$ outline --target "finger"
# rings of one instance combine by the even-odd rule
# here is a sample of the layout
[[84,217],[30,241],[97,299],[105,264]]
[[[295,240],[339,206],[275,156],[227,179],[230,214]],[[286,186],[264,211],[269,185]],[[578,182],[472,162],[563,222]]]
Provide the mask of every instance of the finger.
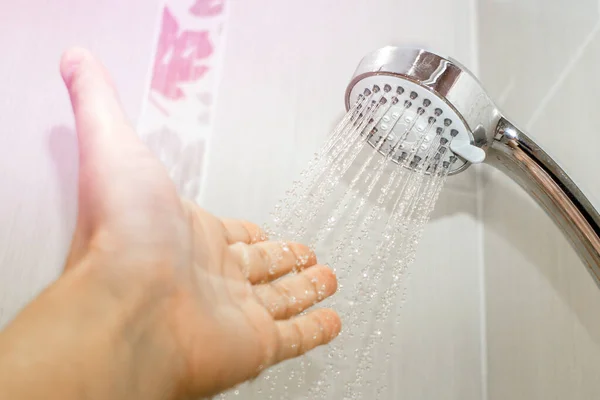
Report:
[[[69,93],[76,123],[80,154],[81,168],[91,167],[98,172],[111,168],[115,163],[124,164],[128,161],[124,160],[118,156],[131,151],[133,145],[139,148],[144,148],[135,132],[127,121],[110,76],[101,63],[85,49],[74,48],[64,53],[61,59],[61,74]],[[112,179],[118,179],[120,175],[113,175]]]
[[287,276],[278,281],[266,284],[258,285],[254,287],[255,294],[275,319],[286,319],[298,314],[335,293],[337,289],[337,280],[335,275],[331,269],[322,265],[315,265],[297,274]]
[[67,265],[71,265],[80,258],[95,232],[105,232],[109,225],[111,231],[121,231],[131,240],[147,240],[139,235],[140,231],[161,233],[151,228],[158,219],[173,220],[172,207],[180,208],[179,200],[175,189],[162,165],[143,144],[126,119],[113,84],[105,68],[88,51],[81,49],[70,49],[61,58],[61,74],[69,93],[76,123],[79,152],[79,211],[76,229]]
[[240,242],[251,244],[267,240],[267,234],[257,225],[246,221],[235,219],[223,219],[222,221],[227,231],[229,244]]
[[307,246],[296,243],[266,242],[261,242],[251,245],[239,242],[230,246],[231,251],[234,253],[238,260],[244,276],[253,284],[270,281],[278,278],[288,273],[293,270],[297,270],[309,267],[316,264],[316,256]]
[[299,316],[289,320],[276,322],[280,337],[279,347],[275,354],[275,363],[299,356],[318,346],[326,344],[335,338],[339,333],[341,329],[341,321],[336,312],[330,309],[319,309],[305,315]]
[[[110,77],[104,66],[86,50],[76,48],[66,52],[61,59],[61,72],[69,93],[77,127],[80,161],[80,180],[96,197],[108,199],[117,197],[123,201],[129,200],[134,204],[139,201],[156,202],[156,197],[149,197],[144,187],[155,188],[170,182],[165,169],[142,142],[127,120]],[[141,208],[136,203],[135,208]]]
[[[99,124],[105,126],[112,123],[119,124],[124,122],[125,116],[118,99],[116,91],[108,73],[100,63],[89,51],[79,48],[73,48],[63,54],[60,64],[60,71],[71,98],[71,104],[77,120],[78,127],[97,130]],[[102,135],[116,134],[107,129]]]

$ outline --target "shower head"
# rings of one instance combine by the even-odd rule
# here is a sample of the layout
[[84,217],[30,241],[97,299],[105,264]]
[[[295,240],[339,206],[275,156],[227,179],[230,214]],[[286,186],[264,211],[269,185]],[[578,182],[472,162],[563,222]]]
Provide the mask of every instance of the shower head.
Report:
[[[449,174],[455,174],[464,170],[471,164],[483,162],[486,156],[486,150],[493,137],[493,131],[501,115],[478,81],[469,71],[454,60],[424,50],[393,47],[384,47],[365,56],[358,66],[346,92],[346,108],[350,109],[357,101],[375,91],[386,97],[386,101],[393,99],[394,105],[388,106],[387,115],[375,125],[377,134],[368,141],[372,145],[378,142],[383,135],[388,135],[387,129],[391,126],[396,136],[412,123],[411,119],[421,113],[420,123],[413,130],[413,137],[407,137],[408,143],[417,141],[415,134],[427,130],[429,136],[425,140],[430,141],[437,136],[441,136],[442,143],[448,142],[448,151],[441,155],[443,160],[448,161],[453,156],[458,156],[451,166]],[[404,113],[404,119],[399,123],[388,123],[407,109],[413,111]],[[422,159],[425,154],[417,154]]]
[[[394,106],[413,110],[413,115],[422,115],[421,121],[427,121],[432,129],[422,131],[421,136],[433,135],[441,131],[441,142],[447,144],[441,158],[447,162],[452,157],[449,174],[455,174],[465,170],[471,164],[485,162],[502,171],[523,187],[540,205],[564,233],[588,268],[596,282],[600,287],[600,215],[590,202],[564,170],[533,140],[502,115],[474,75],[455,60],[425,50],[393,47],[384,47],[365,56],[359,64],[346,91],[346,108],[350,110],[356,102],[363,101],[375,91],[381,103],[388,104],[381,118],[372,119],[374,126],[366,140],[372,145],[377,144],[377,150],[381,150],[381,139],[396,135],[390,130],[399,129],[398,117],[394,123],[385,122],[386,118],[394,118]],[[402,116],[403,122],[414,135],[419,136],[419,127],[404,121],[405,116],[396,111],[395,116]],[[420,151],[420,140],[415,147]],[[421,161],[423,155],[416,154]]]

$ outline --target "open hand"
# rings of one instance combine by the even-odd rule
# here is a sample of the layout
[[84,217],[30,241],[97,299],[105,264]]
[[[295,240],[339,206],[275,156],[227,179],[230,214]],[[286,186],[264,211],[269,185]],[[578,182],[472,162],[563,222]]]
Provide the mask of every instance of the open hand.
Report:
[[[69,92],[76,120],[80,152],[79,211],[76,230],[63,276],[26,308],[0,336],[0,398],[46,398],[50,392],[55,399],[173,399],[212,395],[259,374],[263,369],[329,342],[339,333],[341,325],[336,312],[325,308],[297,315],[336,291],[336,277],[328,267],[318,264],[314,254],[303,244],[270,242],[256,225],[236,220],[220,220],[189,201],[180,199],[163,166],[142,143],[126,119],[106,71],[86,50],[74,49],[65,54],[61,62],[61,72]],[[240,195],[233,186],[231,195]]]

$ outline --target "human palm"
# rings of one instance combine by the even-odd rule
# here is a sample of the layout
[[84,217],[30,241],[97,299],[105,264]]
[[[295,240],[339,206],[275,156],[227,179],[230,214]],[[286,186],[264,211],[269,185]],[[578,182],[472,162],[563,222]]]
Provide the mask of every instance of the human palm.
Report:
[[[186,201],[184,207],[191,215],[193,242],[190,269],[177,276],[177,284],[187,289],[173,309],[178,311],[171,320],[180,354],[186,354],[192,393],[214,393],[257,375],[265,368],[279,362],[299,355],[334,338],[340,330],[339,318],[333,311],[324,309],[314,311],[300,317],[295,316],[336,291],[336,279],[330,269],[317,263],[314,255],[305,245],[266,241],[265,234],[253,224],[235,220],[221,221]],[[298,274],[287,274],[297,269]]]

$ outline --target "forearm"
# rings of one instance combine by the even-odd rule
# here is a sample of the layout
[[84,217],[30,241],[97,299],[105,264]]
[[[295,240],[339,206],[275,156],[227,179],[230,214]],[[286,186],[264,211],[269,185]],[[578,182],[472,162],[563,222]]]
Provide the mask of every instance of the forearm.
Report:
[[143,371],[135,370],[133,365],[140,365],[133,357],[146,357],[152,354],[137,354],[137,333],[125,332],[131,325],[127,319],[127,307],[111,298],[110,293],[105,293],[103,289],[86,278],[65,276],[45,291],[21,312],[17,317],[0,335],[0,399],[21,399],[102,400],[167,399],[170,395],[156,386],[159,382],[149,376],[146,382],[141,382]]

